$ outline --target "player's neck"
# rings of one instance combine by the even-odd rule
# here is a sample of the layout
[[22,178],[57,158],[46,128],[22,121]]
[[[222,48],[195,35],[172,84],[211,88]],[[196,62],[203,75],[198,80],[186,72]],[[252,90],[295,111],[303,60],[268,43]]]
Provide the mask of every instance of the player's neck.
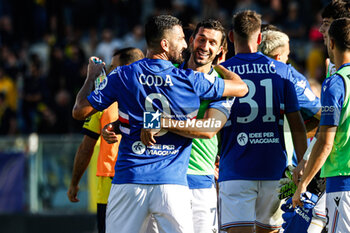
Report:
[[187,68],[189,68],[195,71],[201,72],[204,73],[209,73],[211,69],[212,63],[209,63],[205,65],[200,65],[196,64],[192,55],[191,56],[187,63]]
[[258,50],[258,46],[255,42],[255,44],[251,43],[235,43],[234,46],[235,50],[235,54],[242,53],[256,53]]
[[350,52],[338,52],[338,54],[335,54],[334,60],[334,64],[337,70],[344,64],[349,63],[350,63]]
[[150,59],[157,59],[166,60],[168,61],[169,59],[165,52],[159,53],[149,50],[147,50],[146,57]]

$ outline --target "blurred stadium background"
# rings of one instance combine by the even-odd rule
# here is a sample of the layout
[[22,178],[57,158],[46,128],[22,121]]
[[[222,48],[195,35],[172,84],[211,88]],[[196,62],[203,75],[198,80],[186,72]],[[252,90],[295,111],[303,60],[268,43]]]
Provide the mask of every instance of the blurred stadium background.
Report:
[[[82,123],[72,119],[71,112],[75,97],[84,81],[89,56],[94,55],[101,57],[108,64],[114,50],[130,46],[137,47],[145,51],[145,41],[143,35],[143,24],[149,16],[166,13],[174,15],[181,19],[185,27],[205,18],[217,18],[229,29],[232,14],[243,9],[252,9],[262,14],[263,22],[275,24],[290,36],[291,42],[290,62],[294,65],[311,80],[321,83],[325,72],[324,60],[326,56],[322,35],[317,31],[321,23],[320,9],[330,1],[322,0],[299,1],[293,0],[238,0],[234,1],[220,0],[79,0],[0,0],[0,232],[36,232],[96,232],[95,210],[95,171],[96,163],[91,163],[80,184],[79,203],[69,203],[66,193],[70,180],[75,152],[82,138],[80,132]],[[228,56],[232,57],[232,44]]]

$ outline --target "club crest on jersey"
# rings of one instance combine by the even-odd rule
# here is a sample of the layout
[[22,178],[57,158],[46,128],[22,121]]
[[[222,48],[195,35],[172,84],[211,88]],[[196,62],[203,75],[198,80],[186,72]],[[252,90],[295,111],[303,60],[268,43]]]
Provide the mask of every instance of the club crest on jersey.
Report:
[[146,129],[160,129],[161,125],[161,114],[158,109],[157,112],[144,112],[143,127]]
[[238,134],[237,139],[238,144],[241,146],[245,146],[248,142],[248,135],[246,133],[242,132],[243,133]]
[[144,153],[146,149],[146,146],[140,141],[135,141],[132,145],[132,150],[134,153],[139,155]]
[[96,94],[98,94],[98,91],[102,90],[106,87],[108,82],[108,78],[106,76],[99,84],[95,89],[94,92]]

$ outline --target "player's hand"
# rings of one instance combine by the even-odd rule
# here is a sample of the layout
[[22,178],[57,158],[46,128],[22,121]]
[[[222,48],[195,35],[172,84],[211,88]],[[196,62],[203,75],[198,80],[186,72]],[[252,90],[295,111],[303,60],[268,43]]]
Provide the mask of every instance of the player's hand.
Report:
[[104,69],[105,64],[102,60],[97,57],[93,57],[95,56],[91,57],[90,57],[88,66],[88,70],[87,77],[95,80],[102,71],[103,67]]
[[293,208],[297,207],[295,206],[303,207],[303,202],[301,200],[301,194],[305,192],[306,192],[306,187],[305,187],[300,183],[292,198]]
[[309,192],[303,192],[299,199],[302,204],[294,208],[292,205],[292,199],[288,199],[285,204],[282,205],[281,208],[284,212],[282,216],[284,222],[282,227],[285,233],[307,232],[313,216],[313,210],[318,200],[318,196]]
[[[112,144],[118,142],[118,134],[115,132],[116,126],[112,123],[105,125],[101,132],[101,134],[103,138],[108,144]],[[119,128],[118,125],[117,128]]]
[[153,146],[156,142],[155,138],[153,137],[156,136],[160,131],[160,129],[146,129],[142,128],[140,137],[143,144],[147,146]]
[[307,160],[302,159],[299,163],[297,167],[293,170],[293,181],[297,186],[302,176],[307,164]]
[[70,186],[67,192],[68,199],[72,202],[77,202],[81,201],[77,198],[77,196],[79,190],[79,186],[75,186],[71,185]]

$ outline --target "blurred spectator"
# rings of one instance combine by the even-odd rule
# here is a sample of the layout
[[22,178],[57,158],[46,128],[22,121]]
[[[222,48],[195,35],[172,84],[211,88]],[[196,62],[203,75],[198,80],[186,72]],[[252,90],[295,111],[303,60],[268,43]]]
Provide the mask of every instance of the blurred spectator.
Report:
[[16,87],[14,82],[10,77],[6,76],[2,67],[0,65],[0,91],[3,95],[2,97],[5,105],[11,109],[12,111],[16,111],[17,107],[17,92]]
[[0,92],[0,135],[14,135],[16,132],[17,123],[16,119],[16,115],[14,111],[9,107],[6,101],[6,95],[4,92]]
[[320,26],[322,22],[322,19],[320,14],[318,14],[316,18],[316,22],[311,28],[309,32],[309,40],[311,43],[311,48],[306,59],[306,68],[308,75],[309,79],[313,79],[319,83],[322,83],[325,77],[326,72],[325,63],[326,56],[324,55],[326,54],[325,47],[323,43],[323,37],[321,33],[319,31]]
[[[144,37],[143,26],[139,25],[137,25],[133,28],[132,32],[127,34],[124,38],[124,45],[121,47],[134,47],[138,48],[144,52],[145,54],[146,50],[146,42]],[[111,63],[107,63],[105,64],[109,64]]]
[[40,117],[40,111],[43,105],[45,105],[45,99],[46,101],[48,96],[47,93],[47,87],[45,83],[45,80],[42,74],[41,68],[41,64],[37,55],[33,55],[29,69],[30,69],[29,74],[25,76],[24,80],[23,91],[23,97],[22,104],[23,110],[22,114],[23,120],[22,131],[25,133],[38,132],[38,128]]
[[15,37],[13,29],[12,21],[10,17],[6,15],[0,18],[0,46],[4,46],[6,45],[12,47],[13,47],[16,40],[15,41]]
[[102,40],[97,46],[96,50],[95,55],[103,60],[106,64],[110,64],[111,58],[115,50],[122,47],[123,46],[122,41],[118,40],[120,39],[115,39],[114,40],[112,31],[109,29],[104,29],[102,33]]
[[305,34],[305,27],[301,21],[300,22],[299,11],[299,4],[294,1],[288,4],[288,13],[282,25],[283,31],[292,39],[302,39]]

